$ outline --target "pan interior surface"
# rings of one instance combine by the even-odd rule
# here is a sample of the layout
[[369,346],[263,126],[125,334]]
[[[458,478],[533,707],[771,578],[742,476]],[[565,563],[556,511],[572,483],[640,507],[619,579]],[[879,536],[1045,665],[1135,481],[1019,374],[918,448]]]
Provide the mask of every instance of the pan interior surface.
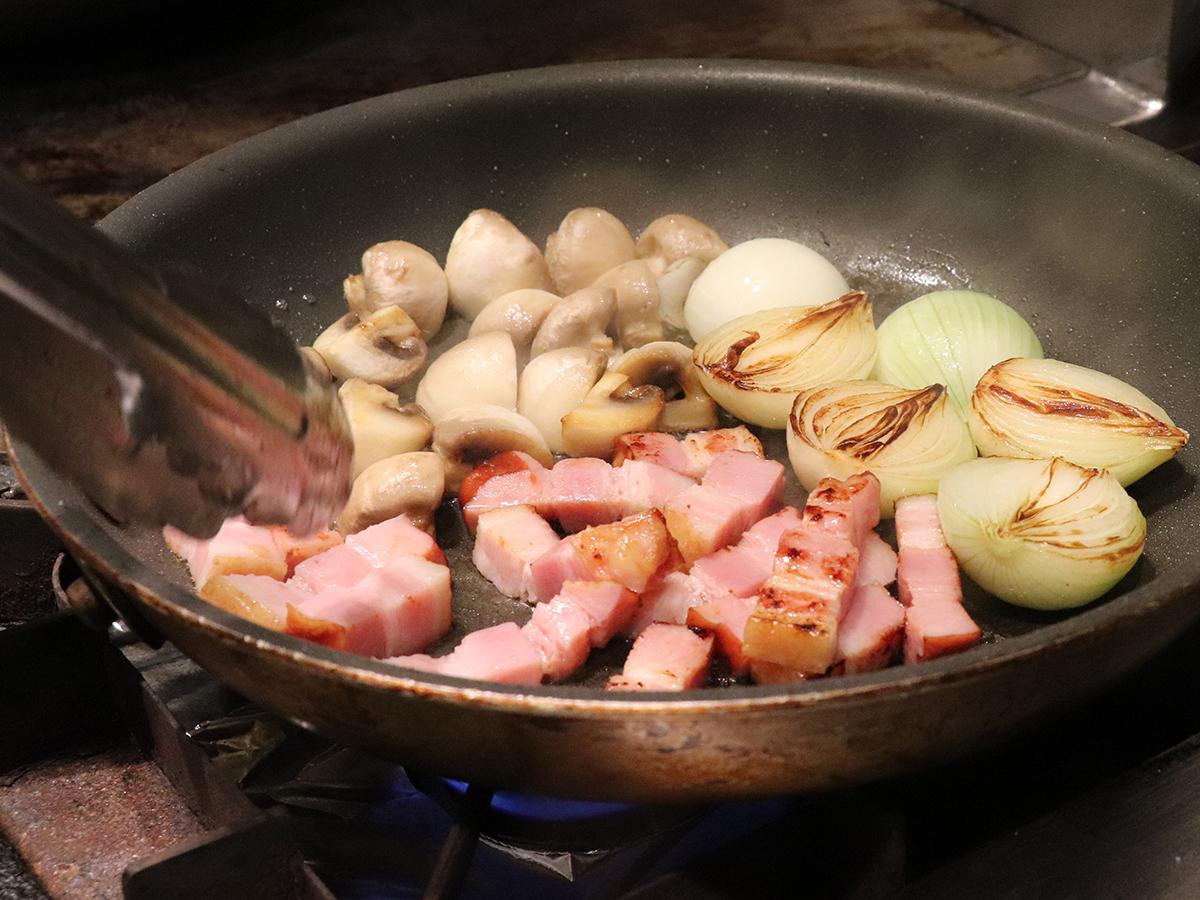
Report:
[[[1162,404],[1182,427],[1194,431],[1200,419],[1200,369],[1194,364],[1200,313],[1192,295],[1200,280],[1200,181],[1193,166],[1126,135],[995,98],[952,93],[926,83],[828,68],[742,63],[652,63],[574,67],[472,79],[370,100],[275,129],[186,168],[135,198],[100,224],[109,235],[153,262],[215,276],[270,313],[303,344],[345,311],[340,284],[368,245],[391,238],[413,241],[442,259],[456,227],[473,208],[501,211],[538,244],[574,206],[604,206],[636,231],[664,212],[685,212],[711,224],[731,244],[753,237],[788,237],[814,246],[873,298],[877,325],[895,306],[933,289],[970,288],[995,295],[1027,317],[1049,356],[1096,368],[1129,382]],[[1162,603],[1200,581],[1194,452],[1188,451],[1130,488],[1150,520],[1146,556],[1110,596],[1074,616],[1017,610],[974,591],[967,600],[989,637],[982,647],[916,672],[910,668],[792,688],[741,688],[683,700],[764,697],[835,689],[844,684],[913,684],[1014,652],[1024,652]],[[46,508],[126,577],[193,615],[231,627],[232,620],[192,597],[185,571],[165,550],[157,532],[115,526],[40,467],[28,448],[18,448],[25,472]],[[524,605],[498,596],[472,569],[466,535],[448,513],[438,531],[455,571],[456,632],[528,615]],[[382,675],[386,669],[245,626],[254,640]],[[589,688],[609,671],[602,656],[579,685],[524,691],[564,705],[600,695]],[[432,347],[435,353],[463,335],[465,323],[450,323]]]

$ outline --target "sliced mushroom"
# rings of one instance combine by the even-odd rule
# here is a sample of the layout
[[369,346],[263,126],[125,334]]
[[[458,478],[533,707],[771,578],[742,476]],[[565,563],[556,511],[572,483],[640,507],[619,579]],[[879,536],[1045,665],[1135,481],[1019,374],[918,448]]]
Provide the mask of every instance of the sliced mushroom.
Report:
[[599,276],[622,263],[635,258],[635,245],[632,237],[623,223],[606,210],[592,207],[574,209],[565,216],[556,232],[547,236],[545,258],[552,278],[560,294],[568,294],[592,284]]
[[580,347],[567,347],[548,351],[532,359],[521,374],[518,391],[518,411],[537,427],[552,452],[563,453],[562,418],[581,404],[605,371],[608,360],[604,353]]
[[348,501],[335,523],[335,528],[344,535],[353,534],[370,526],[402,514],[418,527],[432,532],[435,514],[444,494],[444,466],[440,456],[431,452],[409,452],[385,458],[369,466],[355,478]]
[[432,424],[427,414],[418,404],[402,404],[396,394],[378,385],[355,378],[346,381],[339,387],[338,394],[349,423],[354,446],[352,470],[355,478],[368,467],[385,458],[423,449],[429,442],[432,432]]
[[390,388],[398,386],[418,371],[426,363],[427,347],[416,324],[404,310],[397,306],[390,306],[375,311],[364,317],[349,313],[334,323],[314,341],[313,347],[321,355],[334,377],[340,380],[358,378]]
[[613,342],[606,332],[614,316],[616,307],[616,293],[610,288],[587,287],[564,298],[548,313],[533,341],[531,351],[534,357],[553,349],[575,346],[598,350],[607,353],[612,349]]
[[313,376],[327,383],[333,383],[335,379],[323,357],[312,346],[304,346],[299,349],[303,363]]
[[557,295],[538,289],[522,289],[507,293],[490,302],[479,314],[472,324],[469,332],[471,336],[491,331],[504,331],[510,333],[519,358],[528,358],[533,339],[550,310],[561,301]]
[[445,415],[460,406],[484,403],[497,405],[515,411],[517,396],[517,367],[515,350],[511,336],[505,332],[489,332],[468,338],[451,347],[433,362],[417,387],[416,400],[425,410],[435,424]]
[[445,465],[447,491],[457,492],[465,476],[473,468],[498,453],[510,450],[525,452],[547,466],[553,465],[553,456],[537,427],[525,417],[507,408],[485,404],[459,407],[438,421],[433,431],[433,449],[442,459]]
[[553,286],[545,261],[539,248],[502,215],[486,208],[472,212],[460,226],[453,237],[446,259],[445,273],[448,280],[450,305],[462,316],[471,321],[492,300],[511,291],[526,288],[552,290]]
[[609,371],[599,380],[580,405],[562,418],[562,434],[564,450],[571,456],[593,456],[611,460],[614,452],[613,443],[618,436],[630,432],[659,430],[659,425],[666,401],[662,389],[653,385],[635,386],[625,374]]
[[669,341],[657,341],[629,351],[612,364],[610,371],[626,375],[632,385],[654,385],[662,389],[666,400],[659,428],[667,432],[686,432],[713,428],[717,425],[716,405],[712,398],[706,393],[692,360],[692,351],[681,343]]
[[351,310],[363,316],[383,307],[395,305],[405,310],[416,323],[427,340],[438,332],[444,319],[448,298],[448,284],[445,274],[435,258],[426,250],[408,242],[395,240],[375,244],[364,252],[361,260],[362,274],[347,276],[343,286],[345,298]]
[[680,214],[669,214],[658,218],[648,225],[636,242],[636,253],[638,257],[646,260],[656,275],[662,275],[671,264],[683,258],[692,257],[708,263],[728,249],[728,245],[708,226],[691,216]]
[[663,321],[672,326],[681,329],[687,328],[683,310],[691,286],[707,266],[707,262],[695,257],[684,257],[671,263],[657,279],[660,298],[660,314]]
[[645,261],[633,259],[610,270],[600,277],[593,286],[597,288],[610,288],[614,291],[616,303],[615,312],[616,331],[621,345],[627,348],[640,346],[663,338],[663,327],[660,311],[660,294],[656,278]]

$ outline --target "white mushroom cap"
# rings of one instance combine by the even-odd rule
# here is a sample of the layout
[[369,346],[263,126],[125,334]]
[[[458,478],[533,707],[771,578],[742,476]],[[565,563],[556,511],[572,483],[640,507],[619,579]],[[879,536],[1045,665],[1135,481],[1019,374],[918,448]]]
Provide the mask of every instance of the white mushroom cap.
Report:
[[302,346],[300,352],[303,363],[313,377],[325,383],[332,384],[336,380],[333,375],[323,357],[312,346]]
[[663,432],[688,432],[713,428],[717,425],[716,404],[705,390],[692,359],[692,351],[680,342],[658,341],[629,351],[613,362],[610,371],[626,375],[632,385],[655,385],[663,389],[666,400],[659,427]]
[[660,311],[660,295],[657,280],[644,260],[632,260],[613,268],[596,280],[594,288],[610,288],[614,291],[616,300],[615,319],[617,335],[622,346],[629,348],[661,340],[663,336],[663,326]]
[[608,357],[602,352],[580,347],[566,347],[548,351],[532,359],[520,375],[518,394],[518,411],[537,427],[552,452],[559,453],[564,451],[562,433],[562,418],[582,403],[589,392],[605,371]]
[[588,287],[575,292],[564,298],[550,310],[534,338],[531,350],[534,357],[552,349],[571,346],[576,346],[608,352],[612,347],[612,341],[606,332],[616,312],[616,295],[612,289]]
[[529,420],[510,409],[488,404],[477,404],[459,407],[440,419],[434,427],[433,448],[445,463],[447,491],[458,492],[463,479],[470,470],[498,453],[513,450],[525,452],[547,466],[553,465],[553,457],[539,430]]
[[423,409],[417,404],[401,404],[397,395],[378,385],[355,378],[346,381],[340,386],[338,393],[349,424],[354,446],[352,470],[355,477],[368,467],[385,458],[420,450],[428,445],[432,432],[432,423]]
[[331,325],[314,341],[313,347],[323,359],[334,377],[340,380],[358,378],[390,388],[396,387],[420,370],[427,358],[427,347],[416,324],[406,312],[396,305],[377,309],[361,319],[356,313],[349,313]]
[[556,232],[547,236],[545,258],[555,285],[560,294],[568,294],[592,284],[599,276],[622,263],[635,258],[635,245],[632,237],[623,223],[610,213],[600,208],[576,208],[565,216]]
[[431,452],[411,452],[388,457],[374,463],[355,478],[349,499],[335,523],[335,528],[344,535],[356,533],[370,526],[402,514],[418,527],[431,532],[435,513],[441,502],[444,491],[444,467],[441,457]]
[[538,289],[523,289],[507,293],[490,302],[479,314],[472,324],[469,332],[471,336],[491,331],[505,331],[510,334],[519,357],[527,358],[535,335],[549,312],[561,300],[557,295]]
[[605,373],[589,393],[583,403],[562,418],[562,433],[564,448],[572,457],[593,456],[611,460],[614,452],[613,443],[618,436],[630,432],[658,430],[665,402],[662,389],[654,385],[634,386],[626,375],[611,371]]
[[448,301],[448,283],[444,272],[432,254],[417,245],[404,241],[394,240],[375,244],[362,254],[362,274],[349,276],[344,282],[344,295],[351,310],[363,315],[385,306],[396,305],[405,310],[417,324],[426,340],[435,335],[442,326]]
[[517,367],[515,350],[511,336],[506,332],[486,332],[466,339],[448,349],[431,364],[417,388],[416,399],[435,423],[457,407],[484,403],[497,405],[515,411],[517,398]]
[[682,214],[667,214],[652,221],[638,238],[636,245],[637,256],[646,260],[656,275],[662,275],[671,264],[683,258],[692,257],[707,263],[728,249],[728,245],[708,226],[693,217]]
[[553,290],[553,285],[541,251],[502,214],[486,209],[472,211],[453,236],[446,260],[445,273],[448,280],[450,305],[464,318],[473,319],[492,300],[511,291],[526,288]]

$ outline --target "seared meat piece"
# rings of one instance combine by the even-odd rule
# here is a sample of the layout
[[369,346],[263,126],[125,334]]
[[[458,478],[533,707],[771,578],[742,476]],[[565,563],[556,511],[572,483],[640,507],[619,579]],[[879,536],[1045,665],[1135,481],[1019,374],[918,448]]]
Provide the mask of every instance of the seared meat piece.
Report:
[[640,460],[654,463],[695,479],[702,478],[715,458],[727,450],[739,450],[763,457],[762,445],[744,425],[733,428],[696,432],[679,440],[670,435],[657,432],[635,432],[618,437],[615,442],[614,465],[619,466],[630,460]]
[[467,634],[453,652],[440,658],[433,658],[423,654],[393,657],[385,661],[401,666],[457,677],[521,685],[535,685],[540,683],[543,675],[543,660],[540,652],[528,639],[521,627],[509,622]]
[[608,684],[610,690],[678,691],[702,687],[706,681],[711,661],[713,638],[710,634],[699,634],[685,626],[654,623],[638,636],[627,658],[621,675],[612,676]]
[[548,523],[527,505],[490,510],[479,517],[472,558],[478,570],[504,594],[510,597],[527,597],[531,563],[559,544],[560,539]]

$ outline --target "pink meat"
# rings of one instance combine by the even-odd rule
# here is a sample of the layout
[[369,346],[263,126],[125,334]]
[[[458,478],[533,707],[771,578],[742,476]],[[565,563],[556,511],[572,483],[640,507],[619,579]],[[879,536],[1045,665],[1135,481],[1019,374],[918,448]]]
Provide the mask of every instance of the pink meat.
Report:
[[749,523],[749,511],[746,504],[718,489],[707,485],[696,485],[684,491],[667,504],[664,511],[668,527],[685,561],[690,563],[736,541]]
[[608,523],[620,519],[624,513],[611,465],[603,460],[592,458],[563,459],[556,464],[543,484],[543,489],[538,502],[538,511],[544,516],[558,520],[566,531],[575,532],[589,526]]
[[411,555],[422,557],[430,561],[445,564],[445,558],[433,537],[413,524],[402,514],[362,530],[346,538],[346,545],[365,557],[374,567],[383,565],[396,556]]
[[736,546],[725,548],[696,561],[689,573],[697,580],[697,593],[708,596],[719,596],[726,593],[745,598],[756,593],[764,580],[771,574],[779,542],[784,533],[799,526],[802,515],[793,507],[787,507],[777,513],[761,520],[745,532]]
[[860,560],[856,580],[857,586],[872,585],[886,587],[896,580],[897,564],[897,554],[883,539],[873,532],[870,531],[860,547]]
[[713,637],[708,634],[700,635],[685,626],[664,624],[652,624],[637,637],[627,658],[621,675],[611,677],[607,688],[618,690],[675,691],[700,688],[707,678],[713,647]]
[[509,622],[467,634],[451,654],[436,659],[423,655],[399,656],[386,660],[396,665],[465,678],[520,685],[538,685],[543,677],[543,664],[541,652],[532,645],[521,628],[514,623]]
[[697,585],[691,575],[680,572],[671,572],[641,596],[635,613],[628,625],[625,633],[629,636],[637,636],[653,623],[683,625],[686,621],[689,608],[697,602]]
[[717,650],[729,660],[732,672],[736,676],[746,675],[751,664],[743,649],[745,626],[757,603],[756,598],[725,595],[694,606],[688,611],[687,625],[709,631],[714,635]]
[[211,577],[200,592],[200,596],[214,605],[265,627],[282,631],[286,622],[288,604],[297,603],[304,596],[303,592],[290,584],[262,575],[234,575]]
[[535,603],[547,601],[557,595],[565,582],[592,580],[592,570],[570,539],[564,539],[537,559],[530,565],[529,576],[526,586],[527,598]]
[[690,478],[651,462],[632,460],[613,471],[614,482],[620,499],[620,504],[625,516],[662,508],[676,496],[694,485],[694,481]]
[[531,563],[559,544],[559,537],[545,520],[526,505],[491,510],[479,516],[472,558],[474,563],[481,573],[504,594],[514,598],[528,595]]
[[[482,482],[470,499],[461,505],[466,523],[471,528],[475,527],[479,515],[486,511],[513,506],[538,504],[550,471],[526,454],[513,453],[510,458],[513,463],[521,462],[525,467],[492,475]],[[487,474],[486,463],[474,471],[482,476]]]
[[982,632],[962,606],[962,593],[957,564],[944,539],[934,494],[903,498],[896,503],[896,524],[899,553],[897,579],[901,601],[908,607],[905,640],[905,662],[915,662],[963,650],[979,640]]
[[212,576],[233,574],[258,574],[281,580],[287,577],[288,567],[286,554],[277,544],[270,528],[251,525],[242,518],[230,518],[223,523],[216,535],[206,540],[194,539],[169,526],[162,531],[169,548],[186,561],[196,589],[202,589]]
[[767,460],[748,452],[737,450],[728,450],[717,456],[710,465],[701,482],[705,486],[717,489],[736,499],[742,505],[745,528],[776,511],[780,507],[784,484],[784,467],[776,460]]
[[805,518],[848,539],[858,547],[863,548],[869,534],[878,525],[879,519],[880,486],[877,478],[871,473],[862,473],[841,481],[831,478],[821,479],[808,497],[804,511]]
[[564,583],[558,597],[583,611],[589,620],[588,640],[592,647],[605,647],[613,637],[626,626],[637,609],[638,597],[633,592],[614,582],[602,581],[569,581]]
[[329,588],[349,588],[358,584],[376,568],[367,556],[358,552],[352,544],[342,544],[308,559],[297,566],[289,584],[298,589],[312,593],[318,593]]
[[875,584],[860,584],[854,591],[838,629],[835,665],[847,674],[872,671],[886,667],[894,661],[903,639],[905,626],[905,609],[882,587]]
[[570,676],[585,662],[591,646],[589,638],[592,624],[587,612],[560,595],[549,602],[537,605],[529,622],[523,627],[522,632],[530,643],[541,653],[543,673],[552,681],[560,681]]
[[654,463],[695,479],[701,478],[717,456],[728,450],[738,450],[763,456],[761,444],[743,425],[735,428],[697,432],[678,440],[666,434],[650,432],[630,433],[619,437],[614,444],[615,449],[614,464],[620,466],[628,460],[642,460]]
[[329,530],[318,531],[310,535],[299,537],[291,534],[284,526],[271,526],[270,530],[278,548],[284,553],[290,576],[298,565],[307,559],[341,544],[343,539],[339,533]]

